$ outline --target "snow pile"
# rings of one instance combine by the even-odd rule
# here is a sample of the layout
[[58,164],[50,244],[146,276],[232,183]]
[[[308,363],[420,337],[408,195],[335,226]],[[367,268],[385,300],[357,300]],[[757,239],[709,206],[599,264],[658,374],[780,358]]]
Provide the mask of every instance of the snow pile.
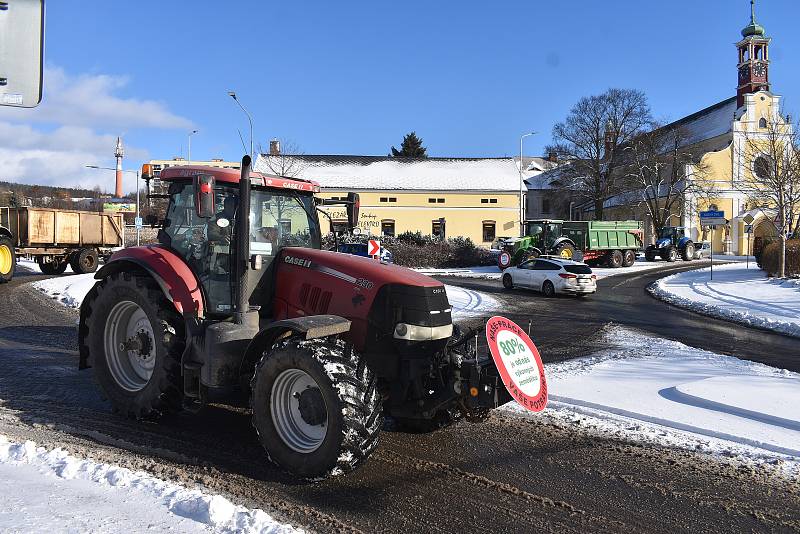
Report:
[[714,280],[710,279],[709,268],[679,273],[663,278],[648,288],[653,295],[669,303],[711,316],[800,337],[800,282],[793,280],[770,279],[754,265],[749,268],[740,263],[714,266]]
[[33,286],[47,295],[68,307],[75,308],[79,308],[85,296],[91,289],[97,281],[94,277],[94,273],[68,276],[59,276],[44,280],[34,282]]
[[[474,266],[476,267],[454,268],[431,268],[413,269],[429,276],[440,276],[464,278],[492,280],[501,280],[502,273],[498,266]],[[628,267],[615,268],[599,267],[592,267],[592,272],[597,275],[598,279],[635,272],[652,270],[665,265],[665,262],[658,262],[636,261],[632,266]]]
[[456,286],[446,285],[445,287],[450,304],[452,308],[452,317],[457,319],[467,317],[494,315],[496,311],[500,308],[499,302],[487,294]]
[[278,522],[261,509],[248,509],[234,504],[222,496],[208,494],[196,489],[188,489],[156,478],[144,473],[73,457],[60,448],[48,450],[30,441],[16,444],[0,434],[0,484],[5,501],[0,507],[0,531],[44,531],[51,528],[60,531],[79,531],[134,532],[154,529],[190,532],[213,530],[219,532],[287,533],[302,532],[289,525]]
[[[551,403],[547,409],[538,416],[561,426],[578,426],[603,436],[654,443],[736,458],[747,463],[778,465],[786,475],[800,478],[800,374],[693,348],[674,341],[651,337],[622,327],[612,327],[606,332],[605,339],[611,348],[588,357],[545,365]],[[520,405],[511,402],[505,409],[522,412]]]

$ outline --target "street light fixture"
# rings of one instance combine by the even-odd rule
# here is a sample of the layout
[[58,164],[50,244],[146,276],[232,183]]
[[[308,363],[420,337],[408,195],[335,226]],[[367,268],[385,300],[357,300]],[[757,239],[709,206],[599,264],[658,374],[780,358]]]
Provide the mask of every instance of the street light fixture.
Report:
[[191,143],[192,135],[193,135],[199,132],[196,129],[189,132],[188,137],[188,142],[187,165],[191,165]]
[[[140,175],[139,170],[122,170],[121,172],[135,173],[136,177],[136,218],[137,220],[141,218],[140,211]],[[108,167],[104,167],[93,165],[85,165],[86,169],[87,168],[102,170],[107,170],[116,171],[117,169]],[[140,244],[140,225],[136,225],[136,243],[138,247]]]
[[525,212],[524,199],[524,188],[523,165],[523,142],[524,138],[537,134],[537,132],[524,133],[520,138],[520,147],[519,166],[520,188],[519,212],[520,228],[520,237],[524,237],[524,216]]
[[236,93],[233,91],[228,91],[228,95],[235,101],[246,115],[248,119],[250,127],[250,154],[252,158],[254,156],[253,143],[253,124],[252,119],[248,111],[244,107],[238,99]]

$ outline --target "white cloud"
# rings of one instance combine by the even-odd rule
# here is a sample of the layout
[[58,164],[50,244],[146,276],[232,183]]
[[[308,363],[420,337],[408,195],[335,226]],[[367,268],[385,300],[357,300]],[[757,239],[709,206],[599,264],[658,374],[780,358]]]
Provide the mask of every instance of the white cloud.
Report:
[[[113,192],[114,175],[112,171],[86,169],[86,165],[110,166],[118,133],[138,129],[184,129],[192,127],[191,121],[170,112],[164,104],[151,100],[117,97],[113,93],[126,85],[127,81],[124,77],[93,75],[70,76],[60,68],[48,67],[45,72],[45,94],[42,104],[38,108],[26,109],[0,107],[0,180],[35,184],[92,187],[97,184],[106,191]],[[126,143],[126,161],[140,161],[150,158],[146,150]],[[134,177],[126,173],[124,191],[135,191]]]
[[152,100],[143,100],[132,98],[121,98],[112,94],[127,85],[127,78],[119,76],[101,75],[88,75],[70,76],[63,69],[50,66],[45,69],[44,82],[44,93],[42,102],[38,107],[28,109],[0,107],[0,120],[7,120],[15,122],[39,122],[79,126],[100,127],[107,130],[121,132],[136,127],[169,129],[176,128],[187,129],[193,126],[192,122],[169,111],[163,103]]

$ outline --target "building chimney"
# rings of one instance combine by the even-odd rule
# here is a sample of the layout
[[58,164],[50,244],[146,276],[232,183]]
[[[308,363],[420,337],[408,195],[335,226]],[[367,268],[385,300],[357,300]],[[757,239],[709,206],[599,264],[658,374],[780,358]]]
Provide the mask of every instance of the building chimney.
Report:
[[269,153],[271,156],[275,156],[280,155],[280,142],[278,139],[274,138],[270,141],[269,148]]
[[609,119],[606,123],[604,137],[604,159],[609,159],[614,149],[614,144],[613,125]]
[[115,197],[120,199],[123,195],[122,183],[123,173],[122,161],[124,156],[124,150],[121,138],[118,136],[115,150],[116,166],[116,178]]
[[558,156],[556,152],[551,150],[548,154],[547,160],[554,163],[558,162]]

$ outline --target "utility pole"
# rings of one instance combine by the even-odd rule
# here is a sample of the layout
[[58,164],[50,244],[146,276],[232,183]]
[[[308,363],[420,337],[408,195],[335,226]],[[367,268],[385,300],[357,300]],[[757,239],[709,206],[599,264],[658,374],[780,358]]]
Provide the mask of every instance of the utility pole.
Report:
[[524,236],[524,218],[525,213],[524,198],[525,198],[524,193],[525,185],[524,187],[523,166],[523,142],[524,138],[535,135],[537,132],[524,133],[520,138],[519,174],[520,180],[520,199],[519,203],[520,207],[519,215],[520,227],[520,237]]
[[188,135],[188,142],[187,161],[187,165],[191,165],[191,145],[192,135],[198,133],[198,130],[192,130]]

